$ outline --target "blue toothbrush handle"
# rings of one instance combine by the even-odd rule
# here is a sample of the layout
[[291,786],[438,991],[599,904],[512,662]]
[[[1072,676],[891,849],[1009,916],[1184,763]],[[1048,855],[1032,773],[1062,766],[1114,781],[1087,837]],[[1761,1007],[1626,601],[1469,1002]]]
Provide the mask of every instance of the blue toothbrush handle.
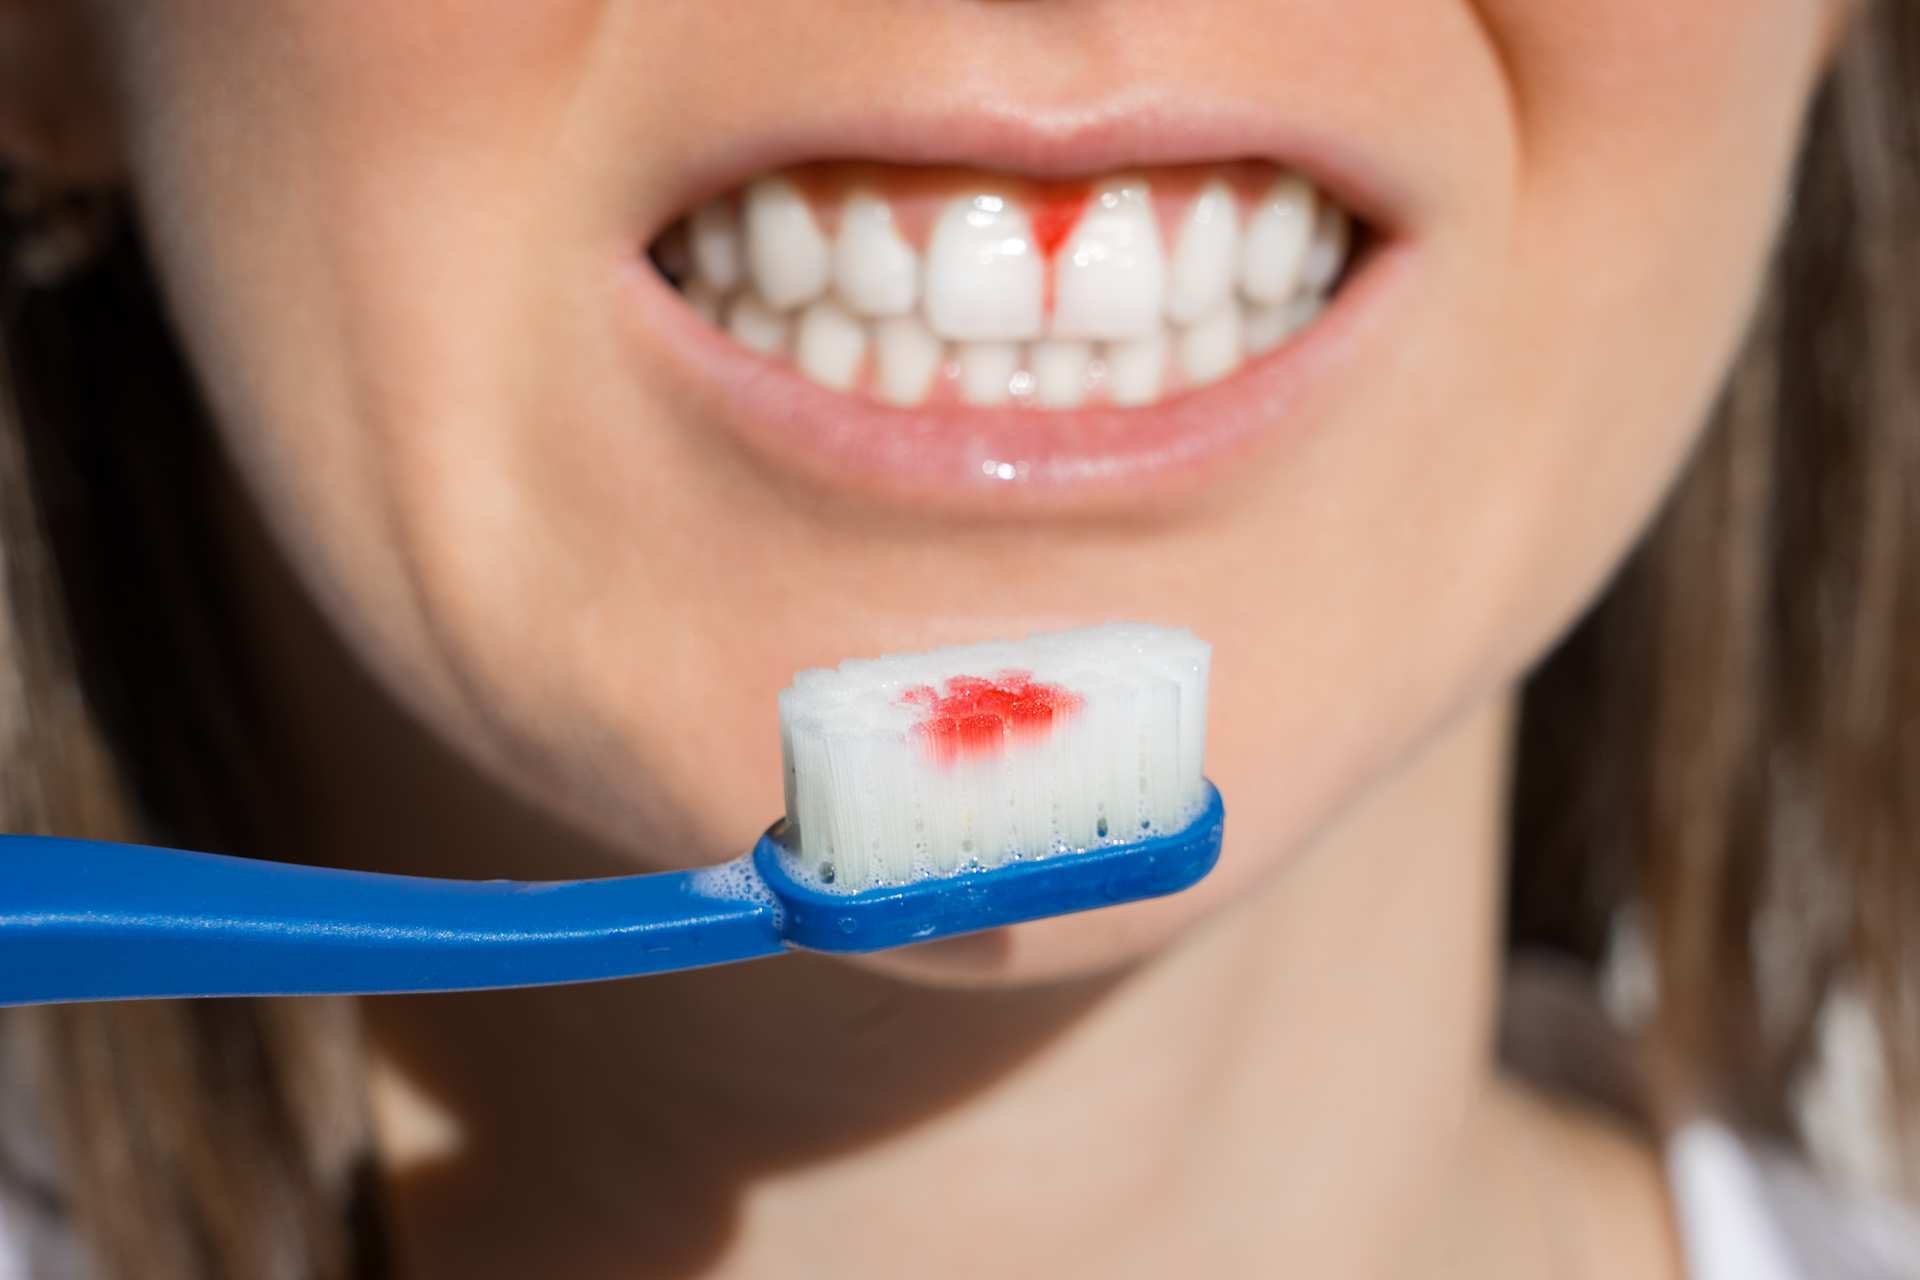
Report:
[[0,836],[0,1005],[142,997],[296,995],[444,991],[592,980],[706,966],[774,954],[784,949],[775,903],[709,896],[693,871],[564,882],[459,881],[324,869],[145,846],[35,836]]
[[758,958],[794,947],[837,954],[873,951],[1177,892],[1206,876],[1221,853],[1224,810],[1218,790],[1206,782],[1202,807],[1184,828],[1127,842],[845,893],[800,877],[787,823],[774,823],[748,854],[722,869],[558,882],[461,881],[332,870],[146,846],[47,837],[0,835],[0,1005],[154,997],[356,994],[492,989],[634,976]]

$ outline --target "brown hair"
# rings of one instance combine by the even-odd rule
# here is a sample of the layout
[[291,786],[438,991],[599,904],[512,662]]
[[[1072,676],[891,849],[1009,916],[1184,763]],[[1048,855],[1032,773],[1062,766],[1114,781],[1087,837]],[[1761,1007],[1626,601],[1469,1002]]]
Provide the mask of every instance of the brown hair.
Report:
[[[1592,610],[1527,682],[1513,810],[1510,937],[1597,965],[1624,904],[1648,920],[1661,980],[1655,1042],[1672,1084],[1748,1123],[1790,1137],[1789,1090],[1809,1058],[1815,1013],[1837,982],[1869,994],[1903,1099],[1920,1085],[1920,373],[1920,11],[1884,3],[1863,14],[1812,109],[1789,221],[1766,296],[1712,423],[1662,517]],[[0,406],[0,828],[255,852],[274,775],[248,702],[247,656],[232,642],[205,503],[219,458],[132,234],[61,290],[33,294],[10,280],[0,306],[12,406]],[[25,1037],[42,1069],[38,1089],[64,1157],[59,1185],[17,1188],[72,1219],[106,1274],[157,1279],[370,1275],[382,1264],[351,1004],[206,1001],[33,1009],[0,1017],[0,1038]],[[33,1180],[7,1165],[0,1140],[0,1179]]]

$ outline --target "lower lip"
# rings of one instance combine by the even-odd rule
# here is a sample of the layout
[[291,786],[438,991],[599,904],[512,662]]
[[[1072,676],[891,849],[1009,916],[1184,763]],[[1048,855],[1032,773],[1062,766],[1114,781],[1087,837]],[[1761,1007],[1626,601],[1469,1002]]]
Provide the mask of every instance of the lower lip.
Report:
[[1068,410],[951,406],[900,408],[819,387],[789,364],[754,354],[696,315],[644,258],[625,262],[622,306],[638,343],[657,359],[682,400],[718,422],[755,458],[796,478],[848,495],[926,510],[1099,510],[1175,501],[1205,489],[1251,452],[1303,437],[1328,418],[1346,373],[1362,362],[1386,328],[1377,322],[1412,273],[1413,245],[1396,237],[1370,246],[1324,311],[1307,328],[1220,381],[1149,406]]

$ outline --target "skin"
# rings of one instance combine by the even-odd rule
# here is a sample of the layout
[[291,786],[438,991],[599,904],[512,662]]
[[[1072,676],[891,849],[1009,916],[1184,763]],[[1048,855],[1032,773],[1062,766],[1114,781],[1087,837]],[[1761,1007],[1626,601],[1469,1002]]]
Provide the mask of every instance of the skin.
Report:
[[[1739,337],[1778,218],[1799,115],[1843,15],[1830,0],[1185,3],[912,4],[794,0],[649,5],[0,0],[0,149],[50,174],[126,181],[228,453],[241,611],[286,724],[285,856],[450,875],[560,876],[713,862],[744,847],[781,805],[772,699],[799,666],[1124,615],[1187,624],[1216,646],[1208,766],[1232,813],[1221,869],[1190,894],[850,964],[799,960],[587,989],[370,1003],[375,1045],[412,1102],[382,1112],[395,1160],[441,1117],[460,1145],[410,1165],[395,1200],[403,1247],[417,1275],[891,1274],[909,1247],[931,1275],[1000,1265],[1060,1274],[1674,1274],[1672,1231],[1646,1146],[1505,1084],[1491,1060],[1501,803],[1516,682],[1602,586],[1678,472]],[[1411,264],[1366,369],[1347,370],[1286,448],[1260,448],[1195,494],[1147,513],[957,515],[829,493],[756,464],[702,415],[697,386],[623,316],[637,246],[674,215],[709,141],[766,132],[796,109],[915,96],[996,103],[1048,127],[1088,104],[1233,98],[1379,141],[1406,202]]]

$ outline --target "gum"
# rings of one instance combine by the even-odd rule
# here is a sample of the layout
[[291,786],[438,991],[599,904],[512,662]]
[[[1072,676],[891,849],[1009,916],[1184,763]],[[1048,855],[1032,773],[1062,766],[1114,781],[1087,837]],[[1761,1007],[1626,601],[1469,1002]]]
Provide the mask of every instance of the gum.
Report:
[[1172,232],[1201,188],[1214,178],[1223,179],[1238,197],[1244,213],[1286,169],[1267,161],[1243,160],[1172,167],[1152,167],[1068,180],[1046,180],[989,171],[950,167],[881,165],[868,162],[816,162],[780,171],[809,202],[824,233],[830,238],[838,231],[840,209],[848,196],[860,190],[888,201],[902,239],[924,253],[940,212],[951,200],[992,193],[1016,201],[1033,221],[1036,242],[1050,257],[1071,233],[1088,200],[1104,184],[1134,177],[1146,181],[1164,235]]

